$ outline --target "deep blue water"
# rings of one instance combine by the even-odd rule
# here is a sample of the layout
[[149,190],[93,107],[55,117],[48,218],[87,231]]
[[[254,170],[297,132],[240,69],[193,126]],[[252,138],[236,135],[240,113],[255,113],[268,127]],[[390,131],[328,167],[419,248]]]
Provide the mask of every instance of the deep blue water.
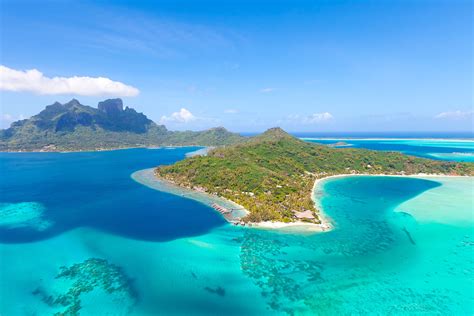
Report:
[[36,202],[43,204],[46,209],[45,218],[54,224],[43,232],[24,228],[9,229],[0,226],[0,241],[9,243],[28,242],[48,238],[78,227],[91,227],[103,231],[136,239],[156,241],[162,241],[203,234],[216,227],[223,225],[225,221],[213,210],[196,202],[169,194],[150,189],[133,181],[129,176],[135,171],[163,164],[170,164],[185,157],[185,153],[197,149],[188,147],[173,149],[135,149],[103,152],[65,153],[0,153],[0,167],[3,178],[0,182],[1,202],[7,203]]

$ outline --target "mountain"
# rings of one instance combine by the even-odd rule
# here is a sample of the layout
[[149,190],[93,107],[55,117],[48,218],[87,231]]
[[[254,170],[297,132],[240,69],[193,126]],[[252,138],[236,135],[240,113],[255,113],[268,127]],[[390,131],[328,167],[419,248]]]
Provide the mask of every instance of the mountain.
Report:
[[134,147],[173,145],[173,146],[190,145],[215,146],[232,144],[246,140],[242,136],[230,132],[223,128],[214,128],[209,130],[197,132],[188,131],[184,132],[170,131],[163,125],[158,125],[144,115],[128,107],[124,107],[121,99],[110,99],[100,102],[97,108],[82,105],[78,100],[74,99],[64,104],[57,102],[48,106],[38,114],[30,118],[12,123],[10,128],[0,131],[0,151],[64,151],[91,150]]
[[296,220],[296,216],[309,213],[315,217],[306,216],[306,221],[319,222],[318,213],[311,198],[312,188],[316,179],[331,175],[344,174],[409,174],[428,173],[458,175],[474,175],[474,164],[438,161],[414,157],[395,152],[384,152],[350,148],[333,148],[303,141],[293,137],[279,128],[273,128],[242,143],[211,150],[207,156],[187,158],[170,166],[159,166],[154,173],[160,178],[188,188],[198,188],[212,194],[214,193],[244,206],[250,213],[244,220],[255,222],[273,220],[289,222]]

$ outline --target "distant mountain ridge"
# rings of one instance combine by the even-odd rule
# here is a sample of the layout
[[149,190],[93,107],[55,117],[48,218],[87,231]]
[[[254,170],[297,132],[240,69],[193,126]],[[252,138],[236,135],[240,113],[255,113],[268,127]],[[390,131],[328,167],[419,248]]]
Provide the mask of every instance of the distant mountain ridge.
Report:
[[81,104],[78,100],[74,99],[64,104],[57,102],[48,106],[38,114],[28,119],[17,121],[11,124],[10,128],[0,131],[0,151],[66,151],[97,150],[132,147],[163,146],[167,145],[174,146],[194,145],[211,146],[227,145],[242,142],[246,138],[220,127],[198,132],[187,131],[183,132],[170,131],[163,125],[159,125],[149,119],[143,113],[139,113],[132,108],[124,107],[121,99],[110,99],[100,102],[96,108]]

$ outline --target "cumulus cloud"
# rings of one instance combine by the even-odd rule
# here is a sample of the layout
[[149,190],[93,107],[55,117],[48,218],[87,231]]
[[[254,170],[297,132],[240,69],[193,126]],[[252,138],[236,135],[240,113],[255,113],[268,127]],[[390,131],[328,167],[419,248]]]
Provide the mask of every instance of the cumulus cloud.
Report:
[[182,123],[186,123],[194,121],[198,118],[197,117],[193,115],[190,111],[184,108],[181,108],[179,112],[174,112],[169,116],[162,116],[159,123],[163,124],[169,122]]
[[276,90],[274,88],[266,87],[268,88],[263,88],[259,91],[262,93],[270,93]]
[[139,90],[136,88],[117,81],[113,81],[105,77],[81,77],[77,76],[69,77],[47,77],[37,69],[33,69],[24,71],[12,69],[0,64],[0,90],[18,92],[30,92],[45,95],[52,95],[69,94],[87,96],[102,96],[106,95],[128,97],[139,95]]
[[436,119],[462,119],[471,118],[473,115],[474,111],[464,111],[456,110],[458,111],[442,112],[440,113],[435,116]]
[[237,114],[239,111],[236,109],[226,109],[224,112],[224,113],[229,114]]

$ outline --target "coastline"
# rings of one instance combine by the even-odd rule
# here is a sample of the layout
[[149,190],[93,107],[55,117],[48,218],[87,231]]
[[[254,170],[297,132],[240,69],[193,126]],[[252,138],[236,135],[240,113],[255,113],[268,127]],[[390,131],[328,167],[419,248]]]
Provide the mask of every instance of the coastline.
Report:
[[292,233],[318,233],[331,231],[335,226],[331,218],[325,212],[316,194],[324,182],[331,179],[358,176],[374,176],[397,177],[432,178],[453,178],[457,177],[464,178],[468,178],[471,176],[459,176],[440,174],[426,174],[422,173],[410,175],[376,174],[341,174],[324,176],[315,180],[310,194],[313,202],[318,212],[318,216],[321,222],[319,224],[300,221],[289,222],[269,221],[244,223],[240,220],[250,212],[243,206],[223,197],[192,189],[182,187],[163,179],[157,178],[154,172],[154,168],[135,171],[130,177],[136,182],[156,190],[173,194],[192,199],[204,204],[215,209],[214,203],[224,206],[232,211],[229,216],[222,214],[223,218],[228,222],[235,225],[241,225],[247,228],[270,230]]
[[[224,219],[228,222],[235,225],[249,228],[284,231],[314,233],[328,231],[332,229],[332,225],[327,221],[325,216],[320,216],[321,223],[317,224],[300,221],[289,222],[269,221],[244,223],[240,220],[250,212],[246,208],[233,201],[220,196],[213,195],[203,192],[179,186],[166,180],[157,178],[153,168],[136,171],[130,176],[136,182],[156,190],[195,200],[208,206],[214,208],[212,205],[215,203],[223,206],[233,211],[229,216],[222,214]],[[310,192],[312,201],[315,201],[314,196],[314,185],[313,190]]]
[[311,223],[299,221],[290,222],[288,223],[276,221],[268,221],[253,223],[249,223],[248,227],[260,229],[275,230],[283,232],[304,233],[317,233],[328,232],[334,229],[335,226],[331,218],[325,213],[320,201],[316,196],[317,191],[324,182],[331,179],[358,176],[373,176],[396,177],[430,178],[454,178],[458,177],[463,178],[468,178],[471,176],[459,176],[439,174],[430,174],[418,173],[420,174],[406,175],[378,174],[345,174],[331,175],[316,179],[314,182],[311,192],[311,198],[318,212],[318,216],[321,222],[320,224]]
[[[130,177],[135,181],[150,188],[164,192],[195,200],[210,207],[214,202],[227,208],[232,210],[230,216],[223,215],[224,219],[231,224],[249,228],[284,231],[316,233],[330,230],[331,225],[322,220],[321,224],[310,223],[306,222],[298,221],[288,223],[275,221],[254,222],[244,223],[240,220],[250,212],[246,208],[233,201],[220,196],[213,195],[208,193],[182,187],[174,184],[166,180],[157,178],[153,168],[136,171]],[[313,190],[310,194],[313,196]]]
[[311,199],[315,205],[318,212],[317,213],[321,223],[317,224],[300,221],[288,222],[290,223],[275,221],[267,221],[255,223],[251,223],[252,227],[260,229],[275,230],[284,232],[311,233],[319,233],[331,231],[334,227],[334,226],[331,220],[324,212],[318,200],[315,196],[316,189],[323,179],[330,178],[331,176],[328,177],[320,178],[314,181],[312,189],[310,193]]
[[338,178],[354,176],[375,176],[396,177],[407,177],[424,178],[428,178],[432,177],[434,178],[439,177],[443,178],[444,177],[454,178],[458,177],[463,178],[468,178],[472,176],[453,175],[439,174],[428,174],[422,173],[406,175],[386,174],[366,174],[358,173],[356,174],[342,174],[332,175],[321,178],[316,179],[315,181],[315,185],[313,188],[313,190],[316,186],[316,184],[332,178]]
[[222,214],[224,219],[230,223],[238,223],[240,219],[250,212],[243,207],[235,202],[219,196],[200,191],[182,187],[175,184],[169,181],[156,177],[154,170],[156,168],[149,168],[134,172],[130,177],[136,182],[156,190],[180,196],[186,198],[194,200],[213,208],[213,204],[217,204],[231,211],[227,214]]
[[393,177],[400,177],[423,178],[472,178],[472,176],[449,175],[443,174],[430,174],[420,173],[418,174],[405,175],[383,174],[341,174],[326,176],[315,180],[312,191],[312,197],[316,207],[319,211],[318,215],[319,215],[322,223],[326,223],[329,227],[329,231],[334,228],[331,218],[325,213],[323,208],[315,197],[316,190],[326,181],[332,179],[349,177],[362,176],[370,176]]
[[[196,144],[180,145],[154,145],[150,144],[148,145],[130,146],[106,148],[94,148],[75,150],[62,150],[58,149],[46,150],[42,148],[27,150],[12,150],[0,151],[2,153],[67,153],[90,152],[110,151],[131,149],[144,148],[151,149],[191,147],[214,147]],[[411,141],[415,140],[426,141],[465,142],[474,142],[474,138],[438,138],[434,137],[420,138],[408,138],[386,137],[388,138],[380,137],[334,137],[297,137],[298,139],[306,141],[317,140],[357,140],[380,141],[386,140],[389,141]],[[351,147],[351,145],[343,147]]]
[[43,150],[39,149],[31,150],[20,150],[16,151],[12,150],[6,151],[0,151],[0,153],[41,153],[39,154],[46,153],[65,153],[63,154],[72,153],[90,153],[97,152],[114,151],[134,149],[147,149],[151,150],[164,149],[173,149],[177,148],[196,147],[201,147],[206,148],[212,146],[194,145],[171,145],[155,146],[151,145],[149,146],[137,146],[127,147],[105,148],[90,149],[78,150]]
[[311,223],[299,221],[289,222],[270,221],[266,221],[254,223],[249,223],[248,227],[257,229],[272,230],[276,230],[282,232],[305,233],[317,233],[330,231],[334,227],[327,222],[325,222],[320,216],[321,224]]

